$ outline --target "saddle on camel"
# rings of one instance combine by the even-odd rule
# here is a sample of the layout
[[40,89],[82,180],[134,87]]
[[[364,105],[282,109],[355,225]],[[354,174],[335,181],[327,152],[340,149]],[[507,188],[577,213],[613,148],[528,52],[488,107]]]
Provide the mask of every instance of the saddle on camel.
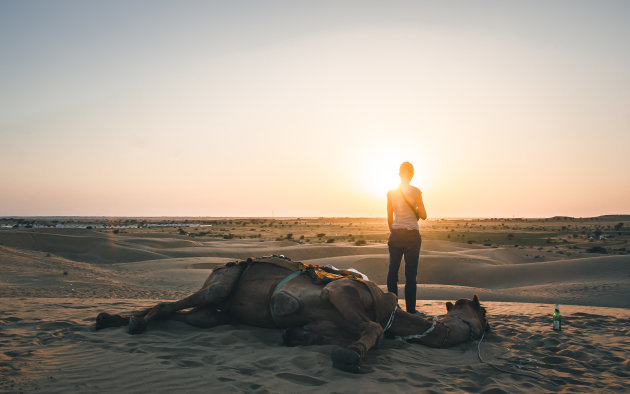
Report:
[[446,303],[447,315],[430,319],[408,313],[398,308],[396,295],[382,291],[377,285],[354,272],[294,262],[283,256],[273,256],[228,263],[215,269],[209,276],[200,290],[180,301],[160,303],[153,307],[124,315],[101,313],[96,317],[96,329],[128,325],[129,334],[138,334],[144,331],[153,319],[173,319],[204,328],[235,322],[239,322],[255,326],[283,328],[284,344],[290,346],[324,344],[340,344],[332,353],[333,366],[347,372],[366,372],[360,364],[369,350],[376,347],[385,335],[433,347],[448,347],[479,338],[488,327],[485,310],[475,294],[472,300],[464,299]]

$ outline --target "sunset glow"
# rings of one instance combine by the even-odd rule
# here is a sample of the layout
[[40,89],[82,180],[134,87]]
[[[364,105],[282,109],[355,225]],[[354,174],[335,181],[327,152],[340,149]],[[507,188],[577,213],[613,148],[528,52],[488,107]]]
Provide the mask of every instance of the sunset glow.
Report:
[[1,215],[385,216],[385,192],[398,184],[398,164],[412,161],[417,171],[412,183],[423,191],[429,217],[516,216],[590,216],[628,212],[630,124],[630,59],[628,52],[630,6],[623,2],[442,3],[438,2],[256,3],[246,6],[229,3],[196,3],[188,8],[172,2],[105,2],[61,2],[0,3],[0,45],[4,58],[0,77]]

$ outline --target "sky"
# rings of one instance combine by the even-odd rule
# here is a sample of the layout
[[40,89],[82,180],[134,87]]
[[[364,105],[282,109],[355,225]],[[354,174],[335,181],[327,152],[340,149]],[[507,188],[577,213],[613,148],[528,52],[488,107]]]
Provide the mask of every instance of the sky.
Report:
[[409,160],[417,171],[412,183],[421,189],[429,217],[509,217],[592,216],[630,212],[630,1],[227,1],[0,1],[0,216],[170,216],[381,217],[386,215],[386,191],[398,184],[398,166]]

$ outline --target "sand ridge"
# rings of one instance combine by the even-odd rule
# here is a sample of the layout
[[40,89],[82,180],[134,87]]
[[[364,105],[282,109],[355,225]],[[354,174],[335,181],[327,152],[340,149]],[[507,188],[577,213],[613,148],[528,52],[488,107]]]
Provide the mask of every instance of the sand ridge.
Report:
[[[291,241],[267,241],[240,239],[190,239],[161,233],[105,234],[87,230],[73,230],[64,235],[56,231],[0,231],[0,391],[63,392],[72,391],[109,392],[114,391],[137,392],[204,392],[208,390],[246,392],[434,392],[457,391],[483,392],[580,391],[624,391],[628,377],[630,310],[630,262],[627,255],[576,254],[568,258],[531,248],[485,247],[454,242],[426,240],[422,247],[417,308],[431,314],[444,314],[444,300],[454,300],[478,293],[488,309],[492,332],[479,347],[484,363],[479,360],[476,341],[449,349],[433,349],[389,339],[367,357],[366,364],[374,369],[372,374],[355,376],[331,368],[330,346],[288,348],[280,346],[281,331],[238,325],[228,325],[205,330],[170,321],[155,322],[143,335],[131,336],[122,328],[94,331],[94,318],[100,311],[124,312],[184,297],[197,290],[216,266],[235,259],[278,253],[312,264],[331,264],[341,268],[358,268],[384,288],[388,258],[386,244],[359,246],[347,243],[301,245]],[[565,322],[563,332],[552,332],[550,320],[554,303],[560,303]]]
[[[371,374],[357,376],[332,369],[329,356],[332,346],[282,347],[280,330],[256,328],[243,325],[226,325],[207,330],[198,329],[178,322],[157,322],[143,335],[131,336],[121,328],[93,331],[93,317],[101,310],[128,310],[153,305],[156,300],[124,299],[19,298],[1,301],[9,306],[0,314],[2,389],[57,393],[75,390],[95,392],[145,392],[147,388],[159,392],[176,391],[201,392],[210,387],[219,392],[356,392],[358,386],[364,392],[403,391],[443,392],[451,390],[509,392],[552,391],[624,390],[623,381],[629,378],[627,352],[630,345],[630,312],[626,309],[587,307],[564,307],[565,329],[561,332],[551,331],[549,304],[485,303],[492,318],[492,331],[479,346],[482,363],[477,356],[478,341],[447,349],[433,349],[389,339],[369,355],[365,364],[375,369]],[[443,301],[418,302],[418,307],[432,314],[443,314]],[[489,364],[506,371],[499,372]]]

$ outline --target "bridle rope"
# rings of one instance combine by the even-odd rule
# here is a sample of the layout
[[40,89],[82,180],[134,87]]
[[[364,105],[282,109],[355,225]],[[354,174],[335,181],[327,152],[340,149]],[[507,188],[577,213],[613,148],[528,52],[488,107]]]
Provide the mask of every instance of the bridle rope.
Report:
[[384,332],[385,332],[390,329],[392,324],[393,324],[395,313],[397,311],[398,307],[398,305],[396,305],[393,310],[384,328]]
[[419,339],[423,338],[432,332],[435,328],[437,323],[438,317],[439,316],[433,316],[431,328],[430,326],[426,331],[421,334],[416,334],[408,335],[404,337],[401,337],[397,336],[396,339],[401,339],[407,341],[414,339]]
[[491,363],[486,361],[481,357],[480,348],[481,343],[485,336],[486,331],[484,330],[482,335],[477,345],[478,357],[481,363],[484,363],[497,370],[498,371],[505,373],[523,376],[534,379],[540,379],[546,377],[542,373],[535,371],[530,371],[539,375],[541,377],[532,376],[532,375],[515,371],[509,371],[501,368]]
[[[426,336],[432,332],[435,328],[437,323],[438,317],[434,316],[432,321],[432,325],[427,330],[420,334],[416,334],[408,335],[404,337],[396,336],[396,340],[404,340],[406,341],[414,339],[420,339]],[[400,308],[396,305],[391,314],[384,328],[384,332],[390,329],[393,323],[395,316],[396,311]]]

